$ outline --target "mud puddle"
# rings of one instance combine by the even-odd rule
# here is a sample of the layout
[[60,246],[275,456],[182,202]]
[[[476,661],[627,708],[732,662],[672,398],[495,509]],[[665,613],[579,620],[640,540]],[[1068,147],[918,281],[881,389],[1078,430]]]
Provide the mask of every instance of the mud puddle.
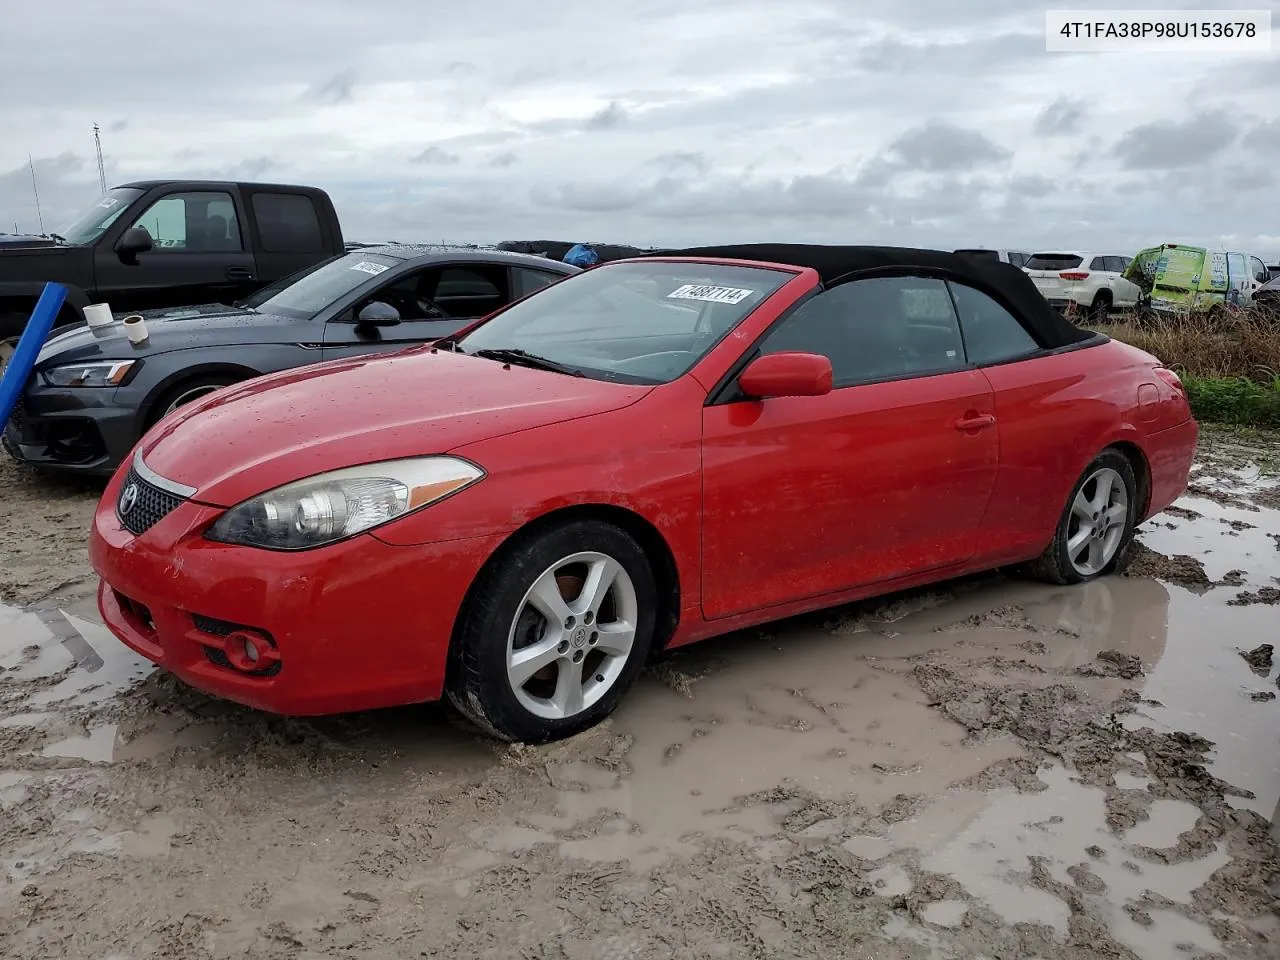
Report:
[[1049,960],[1224,957],[1260,960],[1280,955],[1280,886],[1272,824],[1280,801],[1280,704],[1276,665],[1257,674],[1240,654],[1275,640],[1272,605],[1233,602],[1280,577],[1280,510],[1267,504],[1272,482],[1244,452],[1210,445],[1192,495],[1143,530],[1141,564],[1081,588],[1055,588],[995,574],[861,604],[698,645],[650,668],[610,723],[564,743],[535,748],[493,744],[436,706],[307,721],[268,717],[193,692],[134,658],[99,625],[91,603],[68,587],[57,602],[0,611],[0,955],[17,959],[127,957],[687,957],[1033,957]]

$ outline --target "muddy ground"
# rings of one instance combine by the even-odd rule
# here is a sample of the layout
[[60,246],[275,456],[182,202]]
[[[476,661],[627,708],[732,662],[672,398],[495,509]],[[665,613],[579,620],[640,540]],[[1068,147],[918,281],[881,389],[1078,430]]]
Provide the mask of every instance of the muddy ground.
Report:
[[1066,590],[991,574],[704,643],[652,667],[610,723],[575,740],[539,749],[497,746],[435,706],[306,722],[262,716],[184,689],[127,652],[99,625],[90,599],[83,535],[98,488],[37,480],[4,463],[0,478],[0,955],[9,958],[584,958],[1272,958],[1280,957],[1280,709],[1277,665],[1262,644],[1280,644],[1280,439],[1207,432],[1192,488],[1176,508],[1145,526],[1124,574]]

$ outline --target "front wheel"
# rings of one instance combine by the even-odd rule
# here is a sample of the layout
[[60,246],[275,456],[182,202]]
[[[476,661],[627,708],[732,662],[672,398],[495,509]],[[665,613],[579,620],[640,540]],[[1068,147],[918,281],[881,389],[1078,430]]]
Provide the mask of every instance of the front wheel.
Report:
[[479,726],[502,739],[538,743],[564,738],[592,726],[610,714],[642,668],[650,648],[656,621],[656,587],[652,570],[641,547],[623,530],[602,521],[588,520],[568,523],[510,545],[480,576],[461,613],[446,689],[452,704]]
[[1137,501],[1137,484],[1132,465],[1121,453],[1110,449],[1104,451],[1090,463],[1072,490],[1052,540],[1042,555],[1030,565],[1033,575],[1056,584],[1075,584],[1089,581],[1112,571],[1133,536],[1140,507]]
[[207,375],[197,377],[180,383],[169,390],[155,402],[150,411],[145,427],[149,429],[170,413],[217,390],[238,383],[237,378],[225,375]]

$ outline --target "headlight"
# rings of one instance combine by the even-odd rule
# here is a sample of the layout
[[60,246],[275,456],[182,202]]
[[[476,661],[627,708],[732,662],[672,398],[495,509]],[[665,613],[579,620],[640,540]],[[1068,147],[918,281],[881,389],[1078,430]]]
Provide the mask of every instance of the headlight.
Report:
[[223,514],[205,534],[214,541],[278,550],[304,550],[337,542],[421,509],[482,479],[485,473],[472,463],[446,455],[388,461],[338,470],[288,484],[241,503]]
[[42,376],[50,385],[62,387],[111,387],[120,385],[138,361],[132,360],[93,362],[77,365],[66,365],[54,367],[43,372]]

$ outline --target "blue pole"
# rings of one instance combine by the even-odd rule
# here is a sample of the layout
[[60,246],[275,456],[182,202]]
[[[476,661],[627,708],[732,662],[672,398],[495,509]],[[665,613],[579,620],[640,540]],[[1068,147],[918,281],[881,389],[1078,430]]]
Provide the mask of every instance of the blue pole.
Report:
[[67,289],[62,284],[47,282],[17,344],[15,351],[0,376],[0,431],[8,421],[19,399],[25,390],[41,348],[53,327],[67,294]]

